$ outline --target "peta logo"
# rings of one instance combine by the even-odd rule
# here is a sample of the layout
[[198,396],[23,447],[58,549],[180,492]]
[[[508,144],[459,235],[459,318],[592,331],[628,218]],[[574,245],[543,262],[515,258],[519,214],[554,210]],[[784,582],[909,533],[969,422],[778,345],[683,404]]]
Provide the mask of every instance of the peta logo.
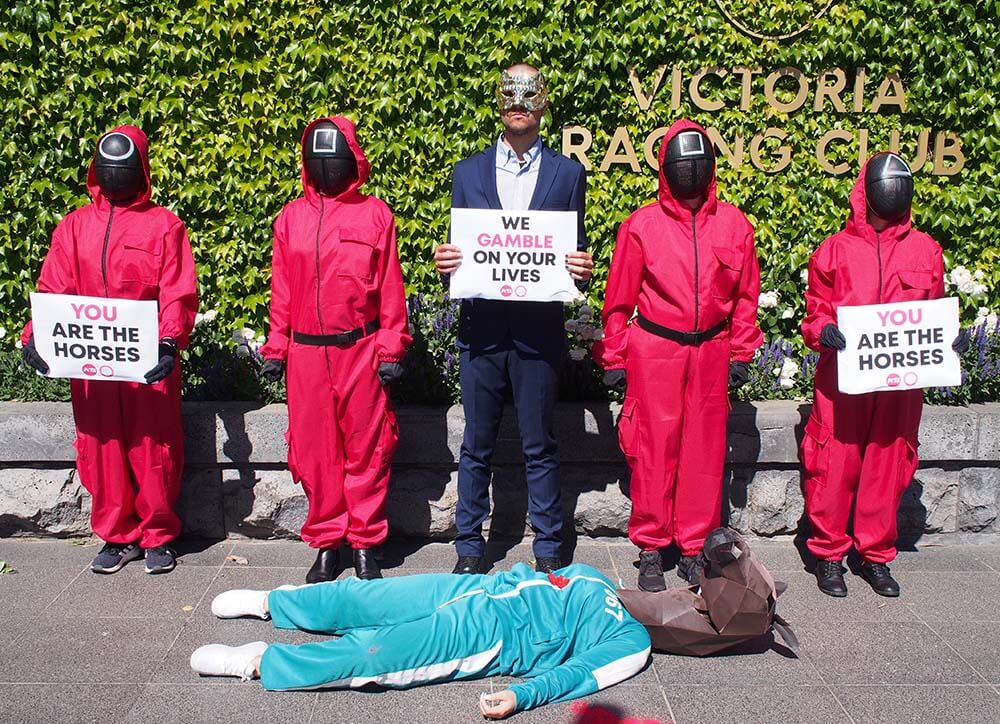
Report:
[[892,373],[887,376],[886,384],[890,387],[898,387],[901,381],[899,375],[895,373]]
[[513,291],[512,287],[509,285],[505,285],[500,288],[500,293],[504,298],[512,296]]
[[91,376],[96,376],[98,372],[97,368],[94,364],[87,363],[82,366],[82,371],[84,375]]

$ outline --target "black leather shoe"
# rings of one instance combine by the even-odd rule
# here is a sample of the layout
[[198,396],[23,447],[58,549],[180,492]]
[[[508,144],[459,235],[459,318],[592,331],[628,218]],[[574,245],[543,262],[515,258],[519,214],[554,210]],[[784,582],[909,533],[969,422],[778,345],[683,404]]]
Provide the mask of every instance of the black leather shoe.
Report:
[[374,549],[353,549],[353,560],[356,575],[358,579],[366,580],[379,579],[383,577],[381,570],[377,562]]
[[676,568],[678,576],[693,586],[699,586],[702,568],[697,556],[683,556],[678,560]]
[[562,567],[561,559],[556,557],[537,557],[535,563],[535,571],[543,573],[550,574]]
[[477,574],[481,572],[483,556],[459,556],[456,564],[452,572],[454,574]]
[[872,587],[874,591],[880,595],[890,597],[897,597],[900,593],[900,589],[898,583],[894,580],[890,574],[889,567],[885,564],[867,562],[863,562],[861,566],[861,575]]
[[816,562],[815,571],[818,586],[821,591],[829,596],[838,597],[845,597],[847,594],[847,589],[843,574],[844,570],[839,560],[827,561],[820,560]]
[[639,558],[639,567],[638,580],[637,584],[639,589],[648,592],[655,592],[664,591],[666,588],[663,572],[661,556],[659,551],[641,551]]
[[338,574],[339,560],[338,548],[325,548],[319,550],[315,561],[307,573],[306,580],[307,583],[317,583],[335,580]]

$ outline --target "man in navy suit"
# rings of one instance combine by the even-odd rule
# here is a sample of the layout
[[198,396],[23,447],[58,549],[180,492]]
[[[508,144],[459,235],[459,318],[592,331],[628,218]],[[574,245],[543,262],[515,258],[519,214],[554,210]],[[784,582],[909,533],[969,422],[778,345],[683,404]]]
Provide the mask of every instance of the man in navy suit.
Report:
[[[453,572],[466,575],[481,572],[485,547],[481,526],[488,514],[491,465],[503,409],[505,390],[510,386],[518,419],[527,478],[529,516],[535,535],[533,547],[537,571],[550,572],[561,567],[560,552],[562,518],[557,445],[552,422],[558,387],[557,368],[566,343],[562,302],[529,302],[471,299],[462,301],[458,339],[460,354],[460,383],[466,423],[458,474],[459,499],[456,516],[458,561]],[[566,255],[566,267],[580,288],[585,288],[593,272],[584,226],[586,176],[582,165],[547,148],[539,138],[539,125],[548,105],[544,76],[533,66],[519,63],[502,72],[496,95],[504,130],[497,142],[482,152],[457,163],[453,172],[452,206],[459,208],[576,211],[578,219],[577,251]],[[449,243],[435,249],[435,266],[442,275],[451,274],[461,263],[461,250]]]

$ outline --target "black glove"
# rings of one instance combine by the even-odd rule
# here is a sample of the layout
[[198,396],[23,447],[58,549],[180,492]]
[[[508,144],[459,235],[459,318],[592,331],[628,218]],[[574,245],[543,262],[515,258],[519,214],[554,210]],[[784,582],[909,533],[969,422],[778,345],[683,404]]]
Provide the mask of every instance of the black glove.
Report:
[[396,381],[402,377],[404,369],[402,364],[395,362],[381,362],[378,368],[378,375],[381,385],[387,385]]
[[952,349],[959,355],[964,354],[968,349],[971,343],[971,334],[968,329],[962,328],[952,343]]
[[606,372],[603,377],[603,383],[607,386],[619,392],[624,392],[626,388],[626,373],[624,369],[613,369]]
[[38,353],[35,346],[34,336],[30,335],[28,342],[22,346],[22,357],[25,363],[30,367],[46,375],[49,371],[49,366]]
[[821,345],[828,348],[836,350],[844,350],[846,347],[846,340],[836,324],[832,323],[828,323],[821,331],[819,340]]
[[172,371],[175,366],[178,353],[177,343],[171,338],[162,338],[159,344],[159,359],[157,365],[145,374],[145,379],[148,384],[153,384],[166,378]]
[[749,367],[746,362],[738,361],[734,361],[730,363],[728,378],[728,384],[729,390],[734,391],[741,387],[749,381]]
[[260,377],[270,383],[276,383],[280,381],[284,373],[284,364],[282,360],[276,359],[266,359],[263,364],[259,373]]

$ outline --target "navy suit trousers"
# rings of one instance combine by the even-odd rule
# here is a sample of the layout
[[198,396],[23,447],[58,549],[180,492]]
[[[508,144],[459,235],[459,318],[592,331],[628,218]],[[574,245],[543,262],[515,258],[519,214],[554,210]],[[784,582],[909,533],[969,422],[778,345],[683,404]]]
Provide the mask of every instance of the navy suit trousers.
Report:
[[533,550],[536,557],[559,557],[562,518],[557,447],[553,421],[558,388],[557,366],[553,355],[532,355],[519,350],[511,343],[489,352],[462,350],[460,356],[460,384],[466,423],[459,465],[456,551],[459,556],[482,556],[486,550],[481,525],[490,512],[489,487],[491,480],[491,465],[504,406],[504,395],[509,383],[512,391],[518,422],[526,471],[529,517],[535,533]]

